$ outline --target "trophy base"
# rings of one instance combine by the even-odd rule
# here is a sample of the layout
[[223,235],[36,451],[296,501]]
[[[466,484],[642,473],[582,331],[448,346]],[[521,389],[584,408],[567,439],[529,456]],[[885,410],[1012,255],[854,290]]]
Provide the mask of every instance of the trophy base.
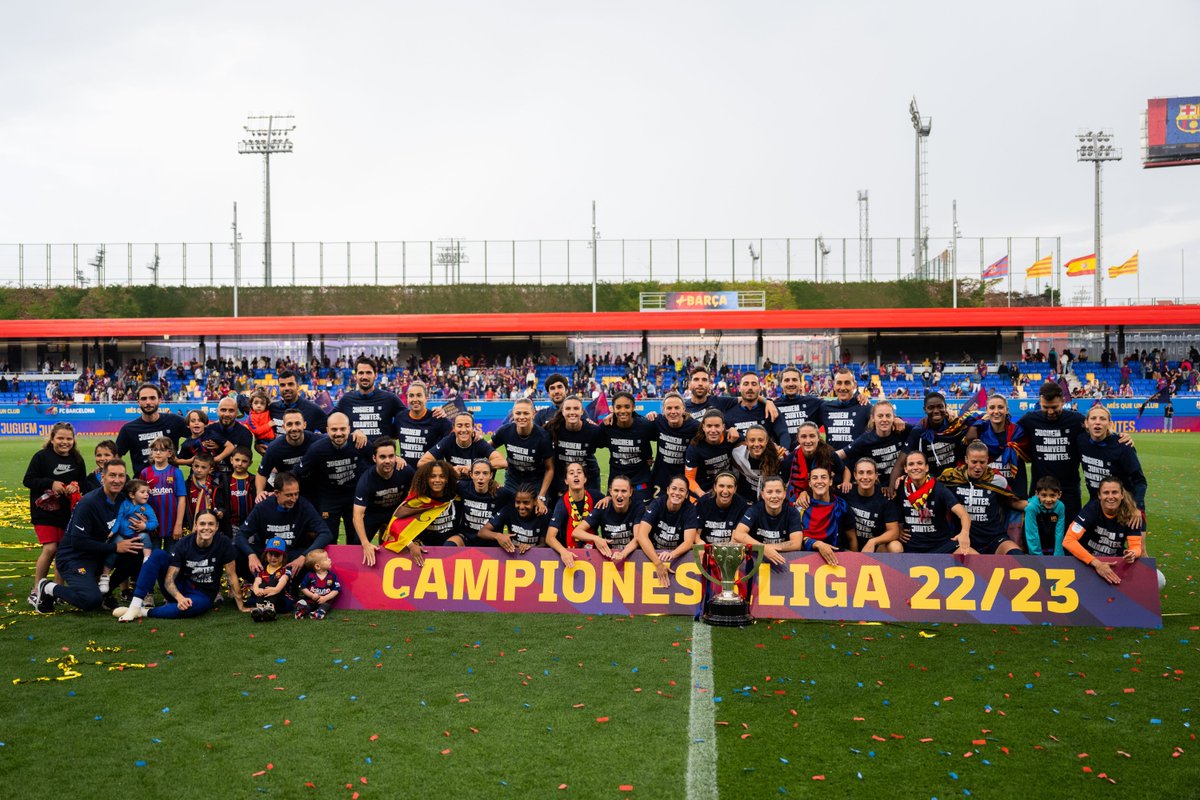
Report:
[[709,602],[701,616],[702,621],[709,625],[721,627],[743,627],[754,624],[755,619],[749,612],[749,604],[743,601],[732,603]]

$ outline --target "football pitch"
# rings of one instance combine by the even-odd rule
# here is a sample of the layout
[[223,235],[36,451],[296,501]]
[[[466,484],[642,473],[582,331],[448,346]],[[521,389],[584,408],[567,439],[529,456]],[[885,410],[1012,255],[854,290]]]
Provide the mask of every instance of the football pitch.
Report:
[[[1198,523],[1193,435],[1142,435],[1136,441],[1148,479],[1149,549],[1167,577],[1161,630],[972,625],[861,624],[762,620],[746,630],[698,627],[690,618],[375,612],[334,612],[327,620],[257,624],[227,608],[199,619],[118,625],[107,613],[35,615],[26,603],[36,554],[21,477],[39,441],[6,438],[0,449],[0,785],[9,797],[106,796],[166,797],[397,798],[417,796],[506,798],[924,797],[1200,797],[1200,690],[1200,606],[1194,578]],[[95,439],[80,438],[87,462]]]

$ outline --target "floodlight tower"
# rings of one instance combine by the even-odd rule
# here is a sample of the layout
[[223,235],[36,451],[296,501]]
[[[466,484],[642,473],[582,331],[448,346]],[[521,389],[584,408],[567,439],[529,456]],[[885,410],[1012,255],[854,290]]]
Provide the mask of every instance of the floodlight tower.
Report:
[[869,233],[869,195],[868,190],[859,190],[857,194],[859,217],[859,255],[860,279],[872,280],[872,257]]
[[1094,218],[1094,235],[1095,269],[1093,291],[1093,305],[1100,306],[1102,302],[1102,285],[1103,271],[1101,254],[1102,232],[1101,165],[1106,161],[1118,161],[1122,159],[1122,151],[1113,144],[1113,134],[1109,129],[1082,131],[1076,135],[1079,142],[1078,161],[1094,163],[1095,177]]
[[931,132],[932,117],[921,118],[915,95],[910,102],[910,116],[915,132],[915,168],[916,172],[915,189],[914,268],[915,275],[920,275],[925,261],[926,242],[927,236],[922,225],[927,199],[926,141]]
[[263,155],[264,168],[264,285],[270,287],[272,282],[271,259],[272,244],[271,233],[270,164],[270,155],[277,153],[291,153],[294,146],[288,135],[295,129],[292,115],[248,116],[249,125],[243,127],[249,137],[239,142],[239,154]]

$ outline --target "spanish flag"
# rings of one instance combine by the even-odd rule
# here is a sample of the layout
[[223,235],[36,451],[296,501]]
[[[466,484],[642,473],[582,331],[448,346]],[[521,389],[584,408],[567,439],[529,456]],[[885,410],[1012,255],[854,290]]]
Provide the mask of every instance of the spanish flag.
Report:
[[[382,536],[381,546],[393,552],[400,553],[439,516],[449,507],[450,502],[437,502],[428,497],[409,494],[391,518]],[[416,509],[420,512],[413,516],[399,516],[400,509]]]
[[1122,264],[1118,266],[1113,266],[1109,268],[1109,277],[1114,278],[1122,275],[1131,274],[1136,274],[1138,271],[1138,263],[1139,255],[1136,251],[1132,257]]
[[1096,256],[1094,253],[1071,260],[1066,263],[1066,273],[1068,277],[1076,277],[1096,274]]
[[1052,275],[1053,262],[1053,255],[1048,255],[1034,262],[1027,270],[1026,278],[1032,278],[1048,277]]

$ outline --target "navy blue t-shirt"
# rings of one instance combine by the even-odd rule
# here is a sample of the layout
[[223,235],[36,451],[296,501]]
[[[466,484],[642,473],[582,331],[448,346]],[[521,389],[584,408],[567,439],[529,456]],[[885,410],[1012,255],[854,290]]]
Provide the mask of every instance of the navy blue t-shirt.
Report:
[[123,424],[120,429],[116,438],[118,456],[129,456],[128,475],[135,476],[151,463],[150,454],[150,447],[155,438],[164,437],[170,439],[177,447],[180,440],[189,437],[189,430],[185,419],[175,414],[160,411],[157,421],[150,423],[143,420],[140,416]]
[[634,414],[630,428],[621,428],[615,422],[607,429],[607,445],[610,451],[609,472],[610,480],[617,475],[626,475],[636,487],[650,482],[651,474],[650,466],[653,453],[651,442],[657,438],[657,427],[642,416]]
[[958,496],[939,481],[925,504],[925,513],[918,512],[908,500],[903,488],[897,492],[894,502],[900,515],[901,527],[908,531],[911,537],[906,546],[915,549],[934,549],[948,542],[955,534],[948,517],[950,509],[961,504]]
[[716,475],[723,471],[733,471],[733,463],[731,455],[735,445],[724,441],[716,445],[709,444],[706,440],[699,443],[689,445],[685,453],[685,469],[696,468],[696,482],[705,493],[712,489]]
[[1087,551],[1096,556],[1109,557],[1122,556],[1127,547],[1128,536],[1142,536],[1143,532],[1121,523],[1115,518],[1110,518],[1104,515],[1098,500],[1092,500],[1085,505],[1072,523],[1080,526],[1086,531],[1079,541]]
[[428,451],[435,459],[447,461],[457,467],[461,466],[468,467],[477,459],[488,459],[495,450],[487,441],[482,439],[474,440],[465,448],[459,446],[454,435],[450,434],[437,441]]
[[[305,422],[305,430],[311,432],[324,432],[326,425],[327,415],[318,405],[304,398],[298,398],[293,404],[285,404],[280,398],[271,402],[268,407],[268,412],[275,426],[277,438],[284,436],[283,416],[286,411],[292,408],[299,409]],[[247,402],[247,408],[242,410],[248,410],[249,406]]]
[[856,397],[847,401],[827,400],[823,402],[821,412],[826,431],[826,440],[836,450],[850,444],[865,431],[872,412],[872,406],[860,404]]
[[782,394],[773,400],[786,426],[790,436],[795,437],[801,424],[808,420],[812,420],[819,425],[823,424],[821,413],[823,402],[820,398],[809,395],[799,395],[791,396]]
[[508,467],[505,471],[505,485],[514,489],[528,482],[540,488],[545,472],[545,460],[553,454],[549,435],[544,429],[534,426],[528,435],[522,436],[518,433],[516,423],[508,423],[501,426],[492,437],[493,447],[505,446]]
[[908,433],[906,428],[903,432],[894,430],[886,436],[881,436],[874,431],[866,431],[849,445],[843,448],[845,455],[844,462],[854,465],[860,458],[869,457],[875,462],[878,474],[884,476],[883,480],[887,481],[901,451],[905,449]]
[[856,487],[847,494],[842,496],[849,512],[843,517],[851,523],[860,542],[886,533],[888,523],[899,522],[899,514],[895,503],[887,499],[878,488],[869,496],[862,496]]
[[800,513],[790,503],[784,502],[779,514],[771,515],[766,508],[764,501],[758,500],[744,512],[738,523],[748,526],[749,535],[760,543],[776,545],[787,543],[792,532],[803,532],[804,528]]
[[707,409],[714,408],[726,413],[739,403],[736,397],[728,396],[715,396],[710,394],[703,402],[695,402],[689,399],[685,401],[685,411],[695,420],[699,422]]
[[370,454],[369,444],[358,449],[351,438],[340,448],[335,447],[332,440],[326,436],[313,443],[296,466],[296,474],[304,479],[302,489],[307,496],[311,496],[318,509],[323,512],[331,511],[351,504],[359,475],[368,467]]
[[364,508],[364,528],[369,536],[381,524],[387,522],[408,493],[415,471],[411,466],[406,465],[403,469],[395,469],[390,477],[385,480],[374,466],[360,476],[355,487],[353,505]]
[[262,456],[257,474],[267,477],[269,485],[273,483],[273,473],[277,471],[295,471],[297,465],[314,442],[321,438],[321,434],[315,434],[309,431],[304,431],[304,437],[302,443],[298,445],[291,445],[285,437],[279,437],[270,443]]
[[697,527],[695,520],[695,508],[691,502],[685,500],[679,510],[671,511],[667,508],[668,498],[663,494],[647,505],[640,521],[650,525],[649,535],[653,547],[657,550],[672,550],[682,544],[686,530]]
[[479,532],[497,512],[501,508],[511,504],[513,497],[513,491],[501,486],[494,495],[477,492],[473,483],[468,479],[461,479],[457,482],[458,496],[456,503],[457,532],[464,536],[469,543],[473,543]]
[[623,547],[627,545],[633,540],[635,527],[641,520],[644,507],[632,501],[624,512],[618,512],[612,503],[601,509],[594,509],[586,520],[592,532],[600,536],[612,546]]
[[572,462],[583,463],[587,483],[594,487],[599,487],[600,469],[595,455],[596,451],[607,445],[607,427],[584,420],[579,430],[568,430],[565,426],[554,434],[550,434],[554,457],[554,466],[560,488],[564,485],[566,466]]
[[703,542],[710,544],[721,544],[730,542],[734,530],[748,507],[746,501],[735,494],[729,507],[723,509],[718,506],[712,494],[706,494],[697,501],[695,508],[695,526],[700,532],[700,537]]
[[699,428],[699,423],[689,417],[685,417],[681,426],[677,428],[672,428],[664,415],[659,414],[654,421],[657,433],[658,446],[652,471],[652,479],[655,484],[663,488],[672,476],[684,474],[685,469],[684,464],[686,450]]
[[765,428],[771,440],[787,449],[791,447],[791,435],[788,430],[786,418],[781,414],[772,422],[767,420],[765,402],[760,398],[753,407],[747,408],[739,402],[725,413],[727,428],[736,428],[739,432],[740,437],[739,441],[743,441],[746,431],[755,424],[760,425]]
[[506,527],[509,533],[517,543],[532,546],[538,546],[544,538],[551,519],[548,513],[540,515],[535,512],[530,517],[521,517],[518,513],[515,505],[507,505],[497,510],[489,521],[492,529],[498,532],[503,532]]
[[451,432],[451,424],[448,419],[435,417],[432,411],[427,409],[425,415],[419,419],[414,419],[407,408],[396,414],[395,422],[398,444],[398,453],[407,463],[415,465],[428,450]]
[[349,419],[352,431],[362,431],[369,442],[381,436],[396,438],[395,420],[397,416],[405,407],[400,398],[392,392],[376,388],[365,395],[358,390],[347,391],[337,402],[333,411],[346,414]]
[[194,535],[185,537],[176,543],[171,552],[170,565],[179,568],[178,578],[188,581],[197,589],[211,599],[219,593],[222,569],[225,565],[235,560],[235,551],[231,538],[217,533],[208,547],[200,548]]

